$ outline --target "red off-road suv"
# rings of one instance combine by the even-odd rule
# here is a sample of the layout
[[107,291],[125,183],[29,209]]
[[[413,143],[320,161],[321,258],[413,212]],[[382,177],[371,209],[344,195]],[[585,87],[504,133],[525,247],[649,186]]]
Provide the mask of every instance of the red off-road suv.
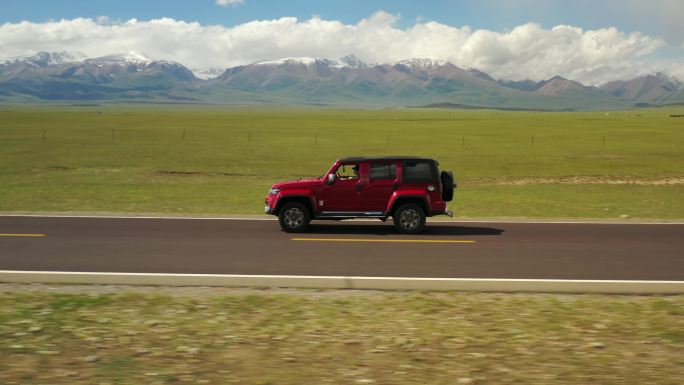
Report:
[[452,173],[447,171],[439,172],[438,163],[434,159],[415,157],[350,157],[337,160],[326,174],[319,178],[294,181],[274,184],[265,199],[265,210],[267,214],[277,215],[282,229],[287,232],[304,232],[312,219],[327,219],[338,220],[354,218],[377,218],[384,221],[392,216],[396,228],[400,233],[415,234],[423,230],[427,216],[442,215],[453,215],[447,208],[447,202],[452,200],[456,185]]

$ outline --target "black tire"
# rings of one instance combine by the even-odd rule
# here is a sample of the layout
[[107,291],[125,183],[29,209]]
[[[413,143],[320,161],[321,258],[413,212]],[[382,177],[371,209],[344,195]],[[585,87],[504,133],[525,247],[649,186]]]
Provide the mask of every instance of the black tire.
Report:
[[397,231],[404,234],[416,234],[422,232],[424,229],[426,221],[426,216],[424,210],[419,206],[415,204],[404,204],[396,209],[393,216],[394,225]]
[[454,181],[453,173],[449,171],[441,171],[440,177],[442,184],[442,199],[445,201],[449,201],[453,200],[454,192],[455,187],[456,189],[455,179]]
[[279,215],[278,215],[280,226],[285,232],[292,233],[304,232],[307,228],[311,219],[311,215],[309,209],[303,204],[296,202],[292,202],[284,205],[279,211]]

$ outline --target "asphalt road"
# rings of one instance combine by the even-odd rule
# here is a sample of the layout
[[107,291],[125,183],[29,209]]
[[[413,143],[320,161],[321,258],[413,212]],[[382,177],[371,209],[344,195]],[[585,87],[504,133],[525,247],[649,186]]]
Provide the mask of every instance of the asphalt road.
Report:
[[[424,235],[412,236],[396,234],[391,224],[379,222],[314,222],[307,234],[289,234],[282,232],[274,220],[253,220],[13,217],[0,217],[0,270],[101,272],[181,273],[280,275],[419,277],[445,278],[595,279],[608,280],[665,280],[684,281],[684,224],[497,223],[429,223]],[[41,233],[45,236],[17,236]]]

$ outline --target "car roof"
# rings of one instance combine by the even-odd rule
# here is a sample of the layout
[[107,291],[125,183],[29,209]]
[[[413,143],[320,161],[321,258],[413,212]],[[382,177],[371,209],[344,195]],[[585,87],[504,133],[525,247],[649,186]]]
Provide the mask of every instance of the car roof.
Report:
[[430,158],[411,156],[383,156],[381,157],[347,157],[339,159],[340,162],[358,162],[369,161],[402,160],[409,160],[430,161],[434,161],[434,159]]

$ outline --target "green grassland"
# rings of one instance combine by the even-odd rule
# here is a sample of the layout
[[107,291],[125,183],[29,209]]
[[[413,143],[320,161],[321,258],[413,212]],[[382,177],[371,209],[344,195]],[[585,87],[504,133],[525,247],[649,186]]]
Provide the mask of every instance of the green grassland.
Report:
[[438,158],[443,169],[453,170],[460,185],[452,206],[460,217],[619,218],[622,214],[637,218],[684,219],[684,118],[671,116],[684,114],[684,107],[610,112],[536,112],[481,110],[415,109],[366,110],[231,108],[206,106],[114,105],[71,107],[0,107],[0,212],[90,212],[208,214],[261,214],[264,196],[273,182],[322,174],[337,157],[356,155],[418,155]]
[[409,293],[297,290],[259,290],[200,288],[161,289],[52,286],[0,285],[0,384],[440,384],[680,384],[684,374],[684,297],[523,294]]

